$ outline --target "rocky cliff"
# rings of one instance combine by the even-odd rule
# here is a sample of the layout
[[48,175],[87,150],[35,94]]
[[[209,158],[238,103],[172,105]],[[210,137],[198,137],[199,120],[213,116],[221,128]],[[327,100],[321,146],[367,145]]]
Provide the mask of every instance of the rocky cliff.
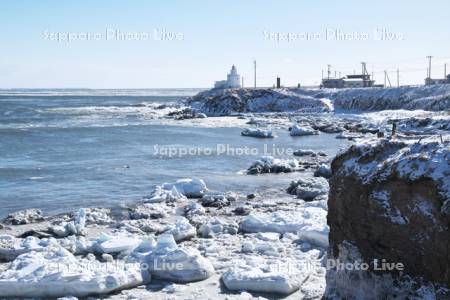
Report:
[[276,89],[270,88],[262,88],[254,89],[250,88],[234,89],[214,89],[201,92],[187,100],[188,104],[210,116],[225,115],[250,112],[281,112],[288,111],[313,112],[346,111],[350,110],[363,111],[398,110],[398,109],[413,110],[441,111],[450,109],[450,84],[443,85],[389,88],[364,88],[342,89],[319,89],[285,88]]
[[[442,142],[439,138],[416,142],[392,140],[379,140],[365,141],[351,147],[346,151],[338,155],[332,162],[332,177],[330,181],[328,224],[330,228],[329,240],[330,244],[329,258],[347,260],[358,259],[371,265],[367,273],[398,278],[408,275],[412,278],[420,278],[448,288],[450,283],[450,143],[447,136]],[[326,281],[330,292],[345,294],[342,289],[348,288],[348,284],[339,283],[339,278],[352,278],[334,270]],[[394,270],[375,270],[375,263],[379,266],[383,259],[388,263],[399,263],[405,268],[394,268]],[[368,277],[360,272],[358,276]]]

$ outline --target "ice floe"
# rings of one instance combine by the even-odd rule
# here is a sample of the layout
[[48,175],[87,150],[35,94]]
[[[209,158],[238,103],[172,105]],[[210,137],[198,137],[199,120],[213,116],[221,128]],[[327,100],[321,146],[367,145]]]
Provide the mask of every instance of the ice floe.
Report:
[[90,295],[99,295],[126,288],[131,288],[142,284],[144,280],[139,267],[124,264],[120,267],[109,268],[106,264],[99,262],[93,267],[94,262],[89,260],[77,258],[68,251],[60,247],[52,247],[45,251],[39,252],[34,251],[20,255],[13,261],[8,269],[0,274],[0,294],[3,297],[58,297],[69,296],[82,297]]
[[236,269],[232,269],[223,274],[222,279],[228,290],[244,291],[270,293],[274,293],[283,295],[287,295],[291,294],[300,288],[303,279],[280,272],[264,272],[257,268],[255,270],[245,271]]
[[194,178],[195,179],[186,178],[184,179],[180,179],[173,183],[165,183],[161,186],[164,190],[171,191],[175,188],[175,190],[182,195],[188,198],[201,198],[208,190],[208,189],[205,183],[202,179]]
[[184,217],[180,216],[176,216],[176,220],[174,225],[169,226],[169,229],[165,231],[165,234],[171,234],[175,240],[177,242],[178,242],[192,238],[196,236],[197,235],[197,231],[195,227],[190,224],[188,220]]
[[292,136],[298,136],[315,135],[319,134],[319,132],[308,125],[302,124],[295,124],[291,127],[290,134]]
[[244,129],[241,133],[242,136],[254,137],[259,138],[274,138],[275,136],[271,130],[267,130],[259,128],[246,128],[248,129]]
[[60,225],[54,225],[49,228],[49,231],[53,232],[56,236],[61,237],[65,237],[71,235],[82,235],[84,232],[85,227],[86,223],[86,211],[84,208],[80,208],[76,216],[75,215],[75,220],[67,222],[63,221]]
[[168,234],[164,234],[159,236],[157,244],[154,250],[147,256],[146,261],[149,266],[149,270],[154,277],[180,283],[199,281],[206,279],[212,275],[215,271],[213,266],[209,260],[203,257],[197,249],[184,247],[182,248],[178,247],[172,235]]

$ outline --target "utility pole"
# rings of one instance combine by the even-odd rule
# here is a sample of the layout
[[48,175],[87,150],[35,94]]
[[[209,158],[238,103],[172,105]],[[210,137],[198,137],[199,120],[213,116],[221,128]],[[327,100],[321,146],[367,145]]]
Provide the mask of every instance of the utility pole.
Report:
[[328,79],[330,79],[331,67],[331,66],[329,63],[327,66]]
[[241,80],[242,78],[242,82],[241,87],[244,88],[244,76],[242,76]]
[[386,79],[387,81],[388,82],[390,87],[392,87],[392,85],[390,79],[386,70],[384,71],[385,75],[385,82],[384,84],[386,88]]
[[431,78],[431,62],[432,56],[427,56],[427,57],[429,61],[428,76],[428,78]]
[[361,62],[362,68],[362,75],[368,75],[368,74],[366,66],[366,62]]
[[254,87],[256,90],[256,60],[254,60]]
[[397,87],[400,87],[400,80],[399,82],[400,78],[400,72],[398,68],[397,70]]
[[446,68],[447,70],[447,65],[445,62],[444,67],[444,79],[448,78],[447,77],[447,73]]

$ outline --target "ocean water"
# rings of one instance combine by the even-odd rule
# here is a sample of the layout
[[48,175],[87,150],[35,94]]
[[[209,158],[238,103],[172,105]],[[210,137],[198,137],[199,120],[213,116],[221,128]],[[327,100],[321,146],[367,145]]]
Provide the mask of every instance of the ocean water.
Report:
[[205,128],[184,125],[180,126],[174,121],[170,124],[160,124],[161,110],[156,108],[162,104],[176,103],[199,91],[192,89],[174,89],[170,90],[0,90],[0,218],[17,209],[39,208],[48,214],[70,211],[80,207],[92,206],[113,207],[123,203],[136,202],[148,195],[154,185],[186,177],[198,177],[204,179],[211,189],[226,191],[230,190],[247,193],[269,188],[284,188],[300,174],[249,176],[242,173],[258,157],[269,154],[279,157],[291,157],[289,152],[298,149],[309,149],[323,150],[332,156],[346,143],[329,134],[306,137],[290,137],[285,130],[277,131],[278,138],[271,140],[264,140],[240,136],[241,128],[225,127]]

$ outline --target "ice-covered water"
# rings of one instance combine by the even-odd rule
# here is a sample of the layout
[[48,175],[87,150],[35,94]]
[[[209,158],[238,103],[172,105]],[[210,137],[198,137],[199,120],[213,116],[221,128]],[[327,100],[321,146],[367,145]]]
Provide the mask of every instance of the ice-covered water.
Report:
[[[0,97],[0,217],[17,210],[31,207],[40,208],[49,214],[71,210],[83,206],[113,206],[123,202],[137,201],[150,192],[152,185],[184,177],[202,177],[212,189],[252,192],[261,188],[285,188],[297,174],[255,176],[243,175],[240,171],[247,168],[259,155],[270,154],[279,157],[289,156],[289,151],[297,149],[321,149],[333,155],[345,141],[335,139],[334,135],[322,134],[318,136],[291,137],[286,130],[274,130],[278,137],[274,139],[264,140],[240,136],[241,128],[227,126],[209,127],[178,125],[174,121],[172,125],[159,121],[164,110],[155,108],[161,104],[178,102],[185,96],[193,94],[198,90],[2,90]],[[167,152],[182,149],[196,152],[187,155],[167,157]],[[217,150],[224,151],[228,144],[228,152],[218,155]],[[235,155],[237,151],[247,151],[242,155]]]

